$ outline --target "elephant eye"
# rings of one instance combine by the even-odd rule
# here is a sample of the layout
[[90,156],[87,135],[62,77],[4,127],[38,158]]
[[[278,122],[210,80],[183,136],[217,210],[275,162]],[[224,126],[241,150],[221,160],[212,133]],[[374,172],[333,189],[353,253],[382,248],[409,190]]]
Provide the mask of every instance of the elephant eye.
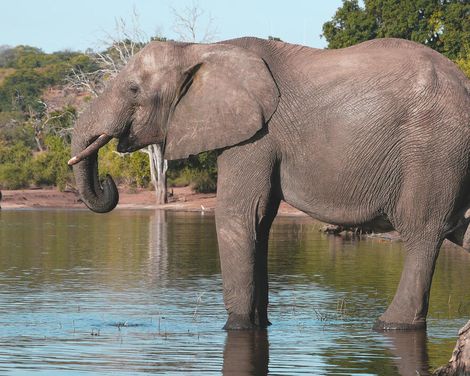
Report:
[[129,89],[131,92],[131,93],[135,95],[138,94],[139,90],[139,86],[135,83],[131,83],[129,87]]

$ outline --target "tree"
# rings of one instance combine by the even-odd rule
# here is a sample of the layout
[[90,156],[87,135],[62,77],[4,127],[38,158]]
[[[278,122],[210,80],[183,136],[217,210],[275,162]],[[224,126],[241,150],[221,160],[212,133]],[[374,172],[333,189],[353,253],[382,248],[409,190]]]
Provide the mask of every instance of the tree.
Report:
[[210,14],[208,14],[204,29],[200,26],[203,21],[205,13],[199,6],[198,2],[193,2],[191,6],[187,6],[181,10],[177,10],[176,8],[171,8],[174,18],[173,27],[173,31],[178,35],[178,39],[185,42],[191,42],[208,43],[213,41],[216,37],[218,33],[213,24],[214,20]]
[[376,21],[373,16],[360,7],[357,0],[343,0],[343,6],[337,10],[332,20],[327,22],[323,26],[323,32],[322,36],[328,41],[328,47],[333,49],[346,47],[368,40],[375,38],[377,34],[377,26]]
[[161,147],[158,145],[153,144],[142,150],[143,152],[147,153],[149,158],[150,166],[151,181],[156,189],[156,202],[159,204],[163,204],[167,202],[167,181],[168,161],[164,159]]
[[336,12],[332,19],[323,25],[323,36],[328,42],[328,48],[341,48],[350,46],[360,42],[376,38],[391,37],[403,38],[424,44],[444,54],[451,59],[468,58],[468,46],[470,39],[470,5],[469,1],[454,0],[364,0],[364,7],[359,6],[358,0],[343,0],[343,4]]

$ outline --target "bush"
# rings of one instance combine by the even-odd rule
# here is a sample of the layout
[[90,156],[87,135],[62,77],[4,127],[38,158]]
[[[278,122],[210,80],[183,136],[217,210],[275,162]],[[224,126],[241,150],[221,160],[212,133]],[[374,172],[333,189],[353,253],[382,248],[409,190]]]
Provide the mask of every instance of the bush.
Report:
[[49,135],[46,138],[45,143],[47,150],[33,154],[32,150],[22,142],[18,142],[12,145],[8,145],[5,141],[0,141],[0,187],[4,189],[14,189],[29,188],[31,184],[38,186],[56,186],[60,190],[64,190],[67,183],[71,181],[71,171],[67,165],[67,161],[70,157],[70,147],[59,136]]
[[35,149],[37,145],[34,138],[34,131],[33,127],[26,122],[23,115],[19,112],[0,112],[0,139],[10,145],[21,143],[31,150]]
[[148,157],[145,153],[139,152],[128,154],[120,154],[116,152],[116,141],[112,141],[100,150],[99,155],[99,170],[100,178],[104,178],[108,174],[112,175],[117,184],[122,184],[129,187],[144,188],[148,188],[151,180],[150,174],[150,170]]
[[190,185],[193,189],[195,191],[199,193],[210,193],[216,191],[217,179],[217,153],[213,151],[211,152],[205,152],[196,156],[192,156],[186,160],[170,161],[168,175],[168,181],[169,185],[178,187]]
[[28,167],[24,165],[19,165],[15,163],[8,163],[0,165],[0,185],[2,189],[19,189],[23,188],[28,187],[29,184],[30,172]]
[[4,141],[0,141],[0,187],[4,189],[16,189],[28,187],[31,176],[31,165],[32,153],[30,149],[21,142],[11,146],[7,145]]
[[64,143],[64,142],[59,136],[50,135],[46,137],[45,143],[47,150],[35,155],[31,163],[31,183],[41,186],[55,186],[61,191],[63,191],[68,183],[72,181],[72,173],[70,168],[68,167],[67,162],[70,157],[70,146]]
[[193,190],[199,193],[211,193],[216,191],[217,186],[217,182],[216,178],[207,171],[203,170],[195,173],[192,184]]

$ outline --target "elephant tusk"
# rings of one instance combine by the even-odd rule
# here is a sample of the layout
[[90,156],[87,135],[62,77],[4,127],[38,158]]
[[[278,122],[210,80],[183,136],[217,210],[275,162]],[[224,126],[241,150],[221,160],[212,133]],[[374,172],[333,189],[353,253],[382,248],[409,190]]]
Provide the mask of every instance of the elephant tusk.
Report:
[[108,143],[113,137],[106,134],[101,134],[98,138],[87,147],[81,152],[75,156],[70,159],[67,163],[70,167],[71,166],[79,162],[88,157],[99,150],[102,147]]

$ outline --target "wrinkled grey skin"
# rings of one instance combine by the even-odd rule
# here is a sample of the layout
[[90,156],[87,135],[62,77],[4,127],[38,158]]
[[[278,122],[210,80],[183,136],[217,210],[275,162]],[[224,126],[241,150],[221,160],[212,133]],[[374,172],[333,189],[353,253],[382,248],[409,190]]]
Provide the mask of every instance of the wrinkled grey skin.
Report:
[[[152,143],[163,143],[166,159],[176,159],[207,150],[218,149],[218,195],[216,219],[225,303],[228,312],[227,329],[247,329],[268,326],[267,244],[269,231],[281,200],[324,222],[345,226],[373,228],[377,231],[397,229],[408,249],[403,272],[394,300],[374,326],[378,329],[416,329],[425,327],[432,276],[439,248],[446,237],[468,249],[466,211],[470,206],[470,112],[469,81],[453,63],[433,50],[405,40],[381,39],[338,50],[322,50],[247,37],[210,45],[179,44],[170,42],[153,42],[136,55],[110,86],[80,118],[74,132],[72,149],[75,156],[103,132],[119,139],[118,151],[130,152]],[[109,177],[101,186],[97,180],[96,154],[73,166],[77,183],[84,202],[93,210],[106,213],[118,203],[117,190]]]

